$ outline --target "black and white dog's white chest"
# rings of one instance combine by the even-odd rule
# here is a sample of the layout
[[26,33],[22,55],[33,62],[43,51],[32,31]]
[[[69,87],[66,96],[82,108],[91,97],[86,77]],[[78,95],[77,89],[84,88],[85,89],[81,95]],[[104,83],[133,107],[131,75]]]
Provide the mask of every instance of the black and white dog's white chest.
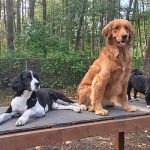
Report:
[[28,109],[29,109],[35,106],[37,102],[37,97],[33,97],[32,95],[33,95],[32,93],[34,92],[30,92],[25,90],[23,94],[21,96],[17,96],[12,99],[11,104],[12,110],[13,112],[17,112],[22,113]]

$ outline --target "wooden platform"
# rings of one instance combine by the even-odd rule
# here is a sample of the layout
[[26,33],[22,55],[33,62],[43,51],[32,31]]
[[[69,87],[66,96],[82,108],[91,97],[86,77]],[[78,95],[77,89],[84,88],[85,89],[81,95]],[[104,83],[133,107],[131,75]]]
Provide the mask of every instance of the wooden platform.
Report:
[[[131,103],[136,106],[137,106],[138,110],[137,112],[127,112],[123,111],[121,107],[117,106],[112,108],[106,108],[110,113],[106,116],[98,116],[91,112],[86,111],[81,113],[76,113],[69,110],[55,110],[47,113],[45,117],[41,118],[37,118],[31,119],[27,125],[20,127],[16,127],[15,124],[17,118],[8,121],[0,125],[0,150],[14,150],[31,147],[38,145],[50,144],[54,144],[68,140],[79,139],[87,137],[97,136],[114,133],[117,134],[116,143],[116,149],[123,150],[124,146],[124,132],[129,131],[135,129],[150,128],[150,109],[146,109],[146,105],[144,100],[139,100],[141,101]],[[5,107],[0,107],[0,113],[4,112]]]

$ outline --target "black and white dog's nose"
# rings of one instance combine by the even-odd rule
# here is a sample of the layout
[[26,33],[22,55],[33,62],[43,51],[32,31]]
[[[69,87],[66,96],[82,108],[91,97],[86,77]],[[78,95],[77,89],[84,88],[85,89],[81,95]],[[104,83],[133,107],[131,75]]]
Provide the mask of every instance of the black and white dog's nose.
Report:
[[38,82],[35,83],[36,88],[40,88],[40,83]]

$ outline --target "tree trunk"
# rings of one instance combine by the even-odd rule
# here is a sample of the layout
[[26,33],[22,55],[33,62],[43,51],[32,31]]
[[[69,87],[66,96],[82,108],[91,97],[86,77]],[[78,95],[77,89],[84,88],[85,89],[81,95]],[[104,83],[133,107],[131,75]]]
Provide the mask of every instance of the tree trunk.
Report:
[[145,74],[148,75],[150,75],[150,69],[149,71],[150,65],[150,35],[149,37],[147,47],[145,54],[144,66],[143,66]]
[[4,16],[4,20],[5,30],[7,30],[7,26],[6,23],[7,25],[6,20],[6,4],[5,0],[3,0],[3,4]]
[[[1,53],[1,49],[2,41],[1,34],[0,36],[0,55]],[[1,10],[2,8],[1,5],[2,7],[1,0],[0,1],[0,22],[1,20]],[[0,30],[2,30],[2,26],[0,26]]]
[[108,11],[107,22],[108,22],[114,19],[115,17],[115,1],[113,0],[107,0],[108,4]]
[[1,0],[0,1],[0,21],[1,19],[1,8],[2,10],[1,4]]
[[42,0],[43,12],[43,21],[46,25],[46,0]]
[[132,17],[132,21],[133,23],[136,19],[136,14],[138,5],[138,1],[136,0],[134,2],[133,14]]
[[55,33],[55,11],[54,13],[55,9],[55,0],[52,0],[52,6],[53,6],[51,10],[51,35],[54,35]]
[[[147,44],[147,36],[146,27],[146,23],[145,16],[143,14],[143,23],[144,35],[145,39],[144,39],[146,46]],[[142,13],[144,14],[145,10],[144,5],[144,0],[141,0],[142,4]]]
[[20,11],[21,5],[21,1],[19,0],[17,0],[17,34],[20,34],[21,30],[21,22],[20,17],[21,19],[20,15],[21,15]]
[[6,0],[6,5],[7,19],[7,43],[8,49],[9,49],[13,50],[14,48],[14,43],[13,45],[14,38],[13,23],[14,17],[13,4],[13,0]]
[[21,15],[22,21],[23,24],[24,22],[24,4],[23,0],[21,2],[21,9],[22,17]]
[[93,0],[92,5],[93,12],[92,15],[92,27],[91,40],[91,55],[95,53],[95,15],[94,8],[95,0]]
[[126,19],[129,20],[129,18],[130,14],[133,1],[134,0],[130,0],[129,2],[129,6],[127,10],[127,12]]
[[79,25],[76,36],[75,43],[75,50],[78,50],[79,48],[79,46],[81,38],[81,30],[84,20],[84,15],[85,13],[87,0],[84,0],[83,2],[81,14],[79,20]]
[[29,18],[32,20],[34,20],[34,12],[35,0],[29,0]]

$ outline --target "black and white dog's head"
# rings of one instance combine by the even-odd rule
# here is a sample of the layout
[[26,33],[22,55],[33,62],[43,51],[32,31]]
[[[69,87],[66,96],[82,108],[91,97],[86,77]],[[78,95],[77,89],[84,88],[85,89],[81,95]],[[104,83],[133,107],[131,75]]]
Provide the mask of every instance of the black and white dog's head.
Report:
[[23,71],[14,78],[12,82],[12,88],[15,92],[19,92],[21,95],[24,90],[30,91],[34,91],[40,88],[40,84],[38,75],[34,72],[29,70],[25,70]]

